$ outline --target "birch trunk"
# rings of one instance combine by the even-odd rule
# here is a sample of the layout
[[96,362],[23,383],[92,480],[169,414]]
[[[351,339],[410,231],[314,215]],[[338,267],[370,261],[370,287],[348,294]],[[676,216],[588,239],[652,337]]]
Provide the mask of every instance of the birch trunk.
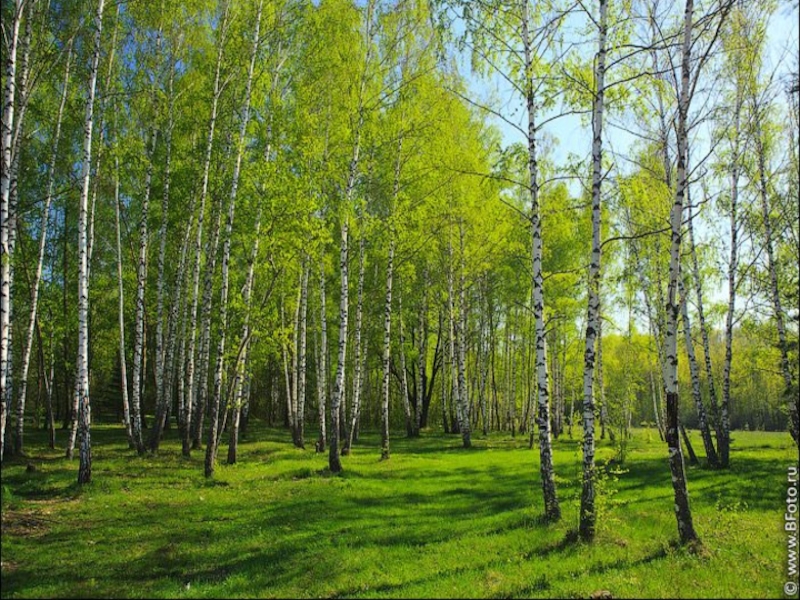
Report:
[[237,145],[237,149],[231,188],[224,243],[221,270],[220,317],[221,326],[214,382],[214,394],[209,417],[210,424],[205,461],[205,474],[207,478],[213,476],[218,444],[218,422],[222,397],[223,376],[227,327],[227,302],[229,283],[229,271],[231,240],[237,193],[242,161],[245,149],[246,133],[250,115],[250,107],[253,76],[260,40],[260,23],[263,2],[259,1],[247,78],[243,113]]
[[[603,326],[603,318],[601,313],[598,317],[597,341],[596,372],[596,379],[597,393],[599,408],[599,416],[601,428],[600,440],[604,440],[606,436],[606,432],[608,416],[605,398],[603,358],[603,336],[602,332]],[[613,442],[613,433],[611,433],[611,438]]]
[[[798,402],[796,396],[796,389],[793,393],[793,379],[788,356],[788,344],[785,323],[785,316],[780,297],[774,248],[774,236],[769,203],[765,150],[762,136],[761,115],[763,108],[756,105],[755,99],[753,99],[753,109],[758,175],[758,188],[765,238],[764,245],[767,252],[767,264],[769,275],[770,293],[778,337],[778,344],[781,355],[781,371],[785,386],[785,393],[788,399],[790,434],[797,445],[800,428],[798,421]],[[726,451],[730,440],[729,408],[727,403],[722,406],[721,417],[723,434],[726,441]],[[728,453],[721,457],[725,467],[728,463]]]
[[307,340],[307,308],[309,268],[304,258],[301,286],[298,359],[298,376],[296,426],[297,444],[299,448],[305,448],[304,441],[305,404],[306,388]]
[[353,151],[349,166],[344,194],[344,210],[341,217],[340,258],[341,286],[339,321],[339,342],[336,377],[331,405],[331,432],[329,452],[329,469],[335,473],[342,471],[340,456],[339,440],[342,435],[343,417],[342,412],[345,395],[345,367],[349,312],[348,283],[348,248],[349,222],[348,212],[351,202],[358,172],[362,130],[364,123],[364,95],[368,69],[371,61],[372,43],[372,25],[374,6],[373,0],[368,0],[366,8],[366,41],[367,47],[364,66],[359,83],[357,117],[353,141]]
[[687,185],[686,163],[688,154],[687,126],[690,86],[690,54],[692,38],[693,0],[686,0],[684,22],[681,73],[681,87],[679,97],[677,138],[678,142],[677,177],[677,189],[670,216],[671,230],[669,277],[666,305],[666,329],[664,333],[664,361],[663,381],[666,392],[666,437],[674,494],[674,505],[679,535],[681,544],[699,543],[699,539],[694,529],[684,468],[683,455],[680,444],[678,426],[678,384],[677,325],[679,310],[677,291],[680,274],[680,252],[683,209]]
[[43,267],[50,214],[55,182],[55,175],[64,109],[69,87],[70,67],[72,55],[72,39],[68,43],[62,93],[57,116],[50,160],[48,168],[48,178],[47,189],[41,223],[37,264],[31,291],[31,300],[26,341],[23,352],[20,387],[17,408],[17,430],[15,440],[15,454],[23,453],[24,413],[26,402],[28,375],[37,317],[39,290]]
[[[687,219],[687,227],[688,231],[697,303],[698,318],[701,334],[704,356],[704,363],[709,391],[709,400],[712,418],[716,425],[718,446],[721,438],[724,446],[726,438],[722,424],[723,419],[718,402],[717,394],[713,374],[708,328],[706,324],[705,317],[700,271],[697,257],[692,216]],[[724,456],[721,465],[727,467],[727,460]],[[687,189],[687,200],[690,198]],[[690,210],[692,204],[689,202]],[[727,409],[723,407],[723,411]]]
[[[384,339],[382,359],[383,365],[381,418],[381,460],[388,459],[390,455],[389,450],[389,413],[390,379],[391,341],[391,310],[392,296],[394,251],[395,247],[393,229],[390,225],[390,236],[388,256],[384,318]],[[400,308],[400,327],[401,331],[400,342],[401,368],[405,378],[405,366],[402,327],[402,308]],[[403,389],[406,412],[407,428],[409,424],[407,389]]]
[[88,311],[89,307],[88,286],[87,217],[90,177],[93,116],[97,74],[100,56],[102,23],[104,0],[98,0],[94,23],[95,29],[84,130],[83,166],[78,235],[79,247],[78,300],[78,323],[77,384],[79,403],[79,416],[80,462],[78,476],[78,484],[88,484],[91,480],[92,464],[90,431],[91,417],[88,365]]
[[[737,287],[736,274],[738,267],[738,232],[739,226],[738,217],[739,165],[740,119],[742,104],[741,92],[737,88],[737,96],[734,111],[734,132],[733,155],[731,169],[730,246],[730,257],[728,265],[728,300],[725,327],[725,354],[723,370],[722,393],[722,406],[727,408],[730,403],[731,390],[732,346],[735,304]],[[726,464],[729,460],[728,438],[718,434],[717,444],[722,461]]]
[[[48,432],[48,444],[49,448],[54,450],[56,446],[55,422],[53,406],[53,398],[55,367],[55,356],[53,340],[53,332],[51,328],[49,344],[50,348],[49,375],[45,377],[46,390],[45,388],[46,400],[45,408],[46,412],[46,425]],[[39,343],[39,358],[43,371],[45,361],[43,341],[40,322],[37,318],[37,335]]]
[[595,408],[594,389],[594,372],[596,356],[596,349],[601,343],[599,335],[600,323],[600,293],[601,243],[600,239],[601,225],[602,148],[604,93],[607,21],[607,0],[599,0],[599,43],[595,67],[595,92],[593,100],[592,127],[593,131],[592,224],[592,249],[589,273],[587,324],[584,354],[583,398],[583,480],[581,501],[579,533],[582,539],[590,540],[594,539],[596,524],[595,495],[594,485],[595,467],[594,412]]
[[348,219],[344,214],[341,225],[340,256],[341,290],[339,316],[339,337],[337,367],[334,391],[331,401],[331,422],[329,456],[329,469],[336,474],[342,470],[339,451],[340,417],[340,405],[344,392],[344,373],[346,354],[348,314]]
[[10,197],[12,153],[16,83],[16,56],[19,43],[19,31],[25,0],[16,0],[14,7],[10,38],[6,42],[8,46],[8,53],[5,60],[5,84],[3,93],[2,138],[2,169],[0,169],[0,393],[0,462],[5,454],[5,438],[9,407],[6,401],[6,392],[11,382],[11,375],[9,365],[11,327],[10,323],[11,281],[11,215]]
[[[151,452],[157,452],[164,428],[168,419],[169,405],[172,400],[171,388],[167,395],[165,369],[166,354],[164,344],[164,280],[166,245],[169,204],[171,165],[172,131],[174,124],[173,110],[174,106],[173,88],[174,78],[174,61],[170,57],[170,73],[168,81],[168,122],[165,134],[165,151],[163,191],[161,206],[161,222],[159,232],[159,248],[157,268],[157,300],[155,346],[156,402],[156,416],[151,434],[150,445]],[[176,293],[175,303],[179,300],[179,293]]]
[[120,186],[119,167],[119,157],[115,156],[115,193],[114,197],[115,209],[116,242],[117,260],[118,304],[119,348],[121,379],[121,388],[123,411],[123,418],[127,437],[130,449],[136,447],[133,434],[128,393],[128,385],[125,342],[124,295],[121,236],[121,203],[119,191]]
[[[284,381],[286,392],[286,424],[289,427],[294,440],[294,427],[292,405],[292,392],[290,379],[288,353],[288,342],[283,342],[282,345],[283,370],[284,374]],[[285,298],[282,297],[280,306],[281,320],[281,329],[285,331],[286,326],[285,321]]]
[[236,364],[235,401],[231,408],[234,416],[230,430],[227,464],[236,464],[242,411],[245,397],[245,381],[249,356],[250,330],[250,317],[252,293],[255,274],[255,266],[258,256],[262,210],[259,207],[256,219],[254,240],[243,295],[245,307],[241,340],[244,346],[241,359]]
[[[343,455],[349,454],[353,439],[353,432],[356,428],[361,405],[362,385],[362,330],[363,296],[365,269],[364,259],[365,251],[365,239],[361,233],[359,244],[359,276],[357,296],[357,304],[354,343],[355,348],[354,367],[353,396],[351,423],[349,429],[345,426],[345,439],[342,450]],[[387,438],[387,449],[388,447],[388,436]]]
[[[197,335],[197,316],[200,293],[200,273],[202,250],[203,229],[205,210],[217,115],[218,103],[221,92],[220,76],[229,9],[229,3],[225,2],[222,19],[220,24],[211,109],[204,161],[197,226],[195,237],[195,258],[193,268],[188,347],[186,351],[187,359],[185,370],[185,388],[187,395],[184,400],[184,410],[189,412],[191,424],[187,422],[186,428],[190,430],[193,448],[199,448],[202,428],[196,426],[204,407],[197,411],[196,393],[197,393],[195,348]],[[188,456],[189,452],[184,441],[183,454]]]
[[681,296],[681,306],[687,356],[689,362],[692,392],[698,415],[698,424],[703,442],[709,467],[717,468],[719,464],[701,394],[698,365],[695,355],[694,344],[691,334],[691,327],[688,310],[688,301],[686,297],[683,282],[679,280],[679,292]]
[[[355,352],[354,359],[353,400],[351,413],[352,425],[351,429],[355,428],[357,415],[360,409],[362,392],[361,388],[362,384],[362,356],[363,352],[362,329],[363,301],[363,294],[365,270],[364,258],[365,250],[365,239],[362,231],[359,240],[359,276],[357,292],[356,318],[354,336],[354,348]],[[342,451],[343,455],[349,453],[349,444],[352,437],[345,426],[345,442]]]
[[[453,262],[453,256],[452,245],[448,239],[448,256],[447,279],[448,290],[447,297],[447,306],[449,330],[448,332],[449,354],[449,359],[451,390],[451,424],[454,426],[451,431],[457,427],[460,433],[462,422],[460,391],[458,377],[458,363],[456,357],[456,336],[455,313]],[[456,419],[452,419],[452,406],[455,405],[456,411]]]
[[683,423],[679,422],[679,425],[684,445],[689,456],[689,463],[691,466],[695,466],[699,465],[699,461],[691,443],[688,433]]
[[[443,348],[443,370],[441,380],[441,403],[442,415],[443,431],[447,434],[451,433],[450,423],[449,423],[447,406],[448,404],[448,389],[446,383],[449,371],[448,353],[446,348]],[[439,323],[438,334],[440,339],[445,335],[442,311],[439,309]]]
[[[530,179],[533,289],[533,310],[535,321],[536,359],[539,439],[540,459],[540,468],[544,499],[545,517],[548,521],[556,521],[560,519],[561,513],[557,497],[552,455],[549,406],[544,318],[541,222],[539,211],[539,198],[538,171],[536,149],[536,108],[532,81],[526,75],[526,103],[528,118],[528,167]],[[522,28],[525,63],[525,72],[530,74],[532,67],[532,44],[529,33],[528,1],[523,3],[523,19]]]
[[145,337],[144,325],[145,317],[145,289],[147,281],[148,227],[149,201],[151,190],[155,151],[158,135],[154,128],[150,133],[150,148],[147,158],[148,162],[145,179],[145,186],[139,226],[139,251],[137,273],[136,315],[135,320],[131,406],[132,418],[132,431],[138,454],[142,455],[145,451],[142,430],[142,413],[143,382],[145,374],[143,366],[143,361]]
[[414,419],[413,435],[418,436],[420,435],[425,396],[427,376],[427,340],[428,336],[427,317],[428,308],[427,299],[427,289],[429,284],[427,267],[423,269],[422,296],[419,312],[419,327],[420,331],[419,348],[417,369],[418,373],[417,396],[417,403],[414,415]]
[[296,447],[300,447],[298,436],[298,399],[299,365],[300,325],[300,311],[304,273],[304,269],[301,269],[296,298],[293,322],[293,342],[291,361],[291,386],[289,397],[290,423],[293,443]]
[[459,228],[460,240],[460,270],[458,295],[459,309],[459,324],[457,333],[458,353],[458,375],[459,397],[461,408],[461,430],[463,448],[471,448],[471,432],[469,402],[467,395],[466,376],[466,344],[465,339],[467,335],[467,310],[465,296],[465,285],[464,230],[462,221]]
[[[327,358],[327,322],[326,305],[324,260],[321,253],[319,266],[320,276],[320,321],[321,337],[318,364],[319,362],[318,377],[318,414],[320,430],[317,445],[317,452],[324,452],[327,444],[326,429],[326,405],[328,385],[327,379],[328,375]],[[351,435],[355,428],[355,422],[351,428]],[[348,447],[352,445],[352,440],[348,440]]]
[[[30,1],[26,3],[25,30],[21,44],[22,52],[18,82],[15,82],[18,101],[18,112],[15,116],[11,163],[9,200],[8,205],[9,215],[5,224],[8,230],[8,258],[13,257],[15,253],[17,233],[19,194],[18,178],[22,153],[21,149],[23,144],[25,115],[29,104],[30,96],[29,83],[33,12],[34,2]],[[9,325],[8,336],[6,342],[8,350],[5,366],[7,373],[6,386],[1,390],[6,412],[10,413],[14,398],[13,388],[15,382],[13,360],[13,326]],[[7,317],[10,325],[13,321],[13,300],[15,263],[11,260],[8,277],[9,289]],[[7,451],[13,446],[16,451],[17,439],[10,445],[7,441],[5,450]],[[6,430],[6,436],[10,438],[10,430]],[[18,427],[25,428],[18,422]]]
[[200,321],[200,342],[197,354],[197,366],[191,391],[193,398],[192,439],[192,449],[200,449],[202,445],[202,438],[207,407],[208,389],[208,371],[210,362],[211,330],[211,314],[213,299],[213,285],[216,268],[222,222],[223,206],[220,198],[219,206],[215,207],[214,220],[210,238],[206,241],[205,250],[206,261],[204,277]]
[[481,415],[482,431],[485,438],[488,434],[488,429],[486,399],[486,385],[488,377],[488,361],[486,358],[487,350],[486,346],[487,342],[485,332],[484,312],[480,311],[480,317],[478,347],[478,369],[480,374],[479,391],[479,403]]

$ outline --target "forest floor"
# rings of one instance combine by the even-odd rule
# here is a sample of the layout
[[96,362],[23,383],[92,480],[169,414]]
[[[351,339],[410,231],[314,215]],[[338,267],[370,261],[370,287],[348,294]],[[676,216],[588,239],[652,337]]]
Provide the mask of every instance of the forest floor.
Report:
[[[47,448],[43,432],[33,432],[26,438],[28,457],[9,460],[2,467],[2,597],[399,597],[538,597],[587,598],[601,589],[621,597],[782,597],[787,574],[787,535],[784,531],[788,466],[797,465],[797,450],[787,433],[735,432],[729,471],[719,472],[691,466],[688,476],[695,525],[705,545],[698,555],[678,547],[666,446],[653,429],[636,429],[623,465],[600,468],[597,539],[592,545],[574,541],[580,494],[580,441],[565,435],[555,442],[555,462],[563,519],[557,524],[543,524],[538,451],[528,449],[526,436],[474,434],[474,449],[461,450],[459,436],[423,432],[421,439],[393,439],[391,459],[381,463],[378,434],[363,434],[337,477],[327,470],[327,456],[293,448],[287,432],[253,422],[241,442],[238,465],[225,465],[226,447],[222,446],[214,480],[203,479],[203,451],[183,459],[175,430],[169,431],[158,456],[137,457],[127,446],[120,426],[93,427],[93,483],[80,490],[75,483],[78,464]],[[605,465],[616,452],[608,440],[599,443],[598,462]],[[695,449],[703,449],[696,431],[692,433]],[[308,431],[309,447],[313,448],[314,431]]]

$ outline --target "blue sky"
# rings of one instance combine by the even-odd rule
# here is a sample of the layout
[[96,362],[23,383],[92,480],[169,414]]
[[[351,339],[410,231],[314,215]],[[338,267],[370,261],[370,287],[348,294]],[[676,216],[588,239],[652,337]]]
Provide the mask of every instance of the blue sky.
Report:
[[[770,71],[776,67],[784,74],[797,69],[798,43],[798,12],[792,3],[782,2],[771,18],[768,29],[768,53],[765,63],[765,71]],[[571,153],[588,160],[591,146],[590,125],[588,119],[577,116],[567,116],[546,125],[545,135],[557,140],[549,157],[557,165],[565,165]],[[468,77],[473,100],[482,102],[491,96],[496,102],[491,106],[508,118],[519,102],[510,91],[510,85],[499,77],[481,78],[470,74],[468,57],[462,56],[460,62],[462,73]],[[606,151],[625,151],[637,138],[617,128],[606,126],[604,133]],[[696,237],[699,245],[714,242],[724,244],[726,233],[713,230],[701,219],[696,222]],[[500,119],[487,114],[487,118],[501,131],[504,145],[525,141],[522,133]],[[728,293],[721,279],[716,286],[714,281],[708,281],[707,302],[720,302]],[[609,316],[620,326],[626,322],[628,316],[614,308]],[[517,124],[526,129],[526,113],[521,107],[515,114]],[[694,150],[698,156],[706,153],[700,137]],[[580,186],[576,181],[570,187],[573,196],[580,193]],[[594,52],[594,40],[587,40],[586,52]],[[778,102],[786,102],[785,94],[778,97]],[[621,163],[617,165],[624,170],[628,167]],[[643,322],[638,327],[647,327]]]

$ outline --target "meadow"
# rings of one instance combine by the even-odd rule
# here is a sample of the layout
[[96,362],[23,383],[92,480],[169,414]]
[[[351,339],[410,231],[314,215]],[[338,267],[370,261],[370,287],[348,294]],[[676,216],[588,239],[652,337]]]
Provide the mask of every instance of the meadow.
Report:
[[[77,464],[48,448],[42,432],[30,432],[27,457],[8,460],[2,468],[2,597],[162,597],[371,597],[551,597],[584,598],[605,589],[615,597],[782,597],[786,574],[786,535],[783,530],[788,466],[797,464],[797,450],[787,433],[735,432],[730,470],[687,469],[695,523],[704,545],[697,554],[678,546],[666,446],[653,429],[635,429],[623,464],[611,460],[616,450],[607,439],[598,446],[599,480],[598,535],[591,545],[575,541],[581,477],[579,434],[553,441],[563,519],[557,524],[543,523],[537,449],[529,450],[526,436],[474,435],[474,449],[462,450],[460,437],[428,432],[417,439],[394,439],[391,460],[380,462],[379,435],[365,432],[344,462],[344,473],[334,476],[327,469],[327,456],[293,448],[288,432],[253,422],[241,441],[238,465],[224,465],[224,446],[214,480],[203,479],[203,453],[195,451],[190,459],[181,457],[175,431],[169,431],[158,456],[136,457],[118,426],[101,425],[93,427],[94,481],[81,489],[75,484]],[[691,433],[696,450],[702,448],[698,434]]]

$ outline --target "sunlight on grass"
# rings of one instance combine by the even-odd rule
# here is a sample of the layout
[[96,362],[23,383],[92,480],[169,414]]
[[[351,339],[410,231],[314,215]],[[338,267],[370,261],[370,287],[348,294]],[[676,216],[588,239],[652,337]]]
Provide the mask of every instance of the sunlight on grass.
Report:
[[[698,557],[674,546],[676,532],[665,446],[646,431],[636,431],[625,465],[602,471],[598,538],[593,545],[575,544],[567,536],[577,524],[580,474],[578,438],[555,441],[555,459],[564,518],[558,525],[543,525],[537,451],[528,450],[525,438],[496,434],[488,439],[474,438],[474,450],[460,450],[458,437],[430,433],[416,440],[394,439],[392,459],[381,463],[377,434],[363,434],[339,477],[327,472],[327,456],[293,448],[284,431],[253,427],[243,439],[237,466],[219,465],[214,481],[202,478],[202,451],[183,459],[174,431],[168,434],[159,456],[138,458],[129,450],[119,428],[99,426],[94,432],[95,482],[80,491],[73,483],[77,466],[47,448],[40,432],[30,435],[29,458],[5,463],[2,474],[2,597],[587,597],[596,590],[610,590],[615,597],[674,597],[681,592],[704,597],[777,597],[783,588],[785,549],[782,526],[787,466],[797,462],[796,450],[787,434],[737,432],[730,472],[689,469],[689,483],[696,524],[707,550]],[[601,465],[615,454],[605,441],[597,453]]]

